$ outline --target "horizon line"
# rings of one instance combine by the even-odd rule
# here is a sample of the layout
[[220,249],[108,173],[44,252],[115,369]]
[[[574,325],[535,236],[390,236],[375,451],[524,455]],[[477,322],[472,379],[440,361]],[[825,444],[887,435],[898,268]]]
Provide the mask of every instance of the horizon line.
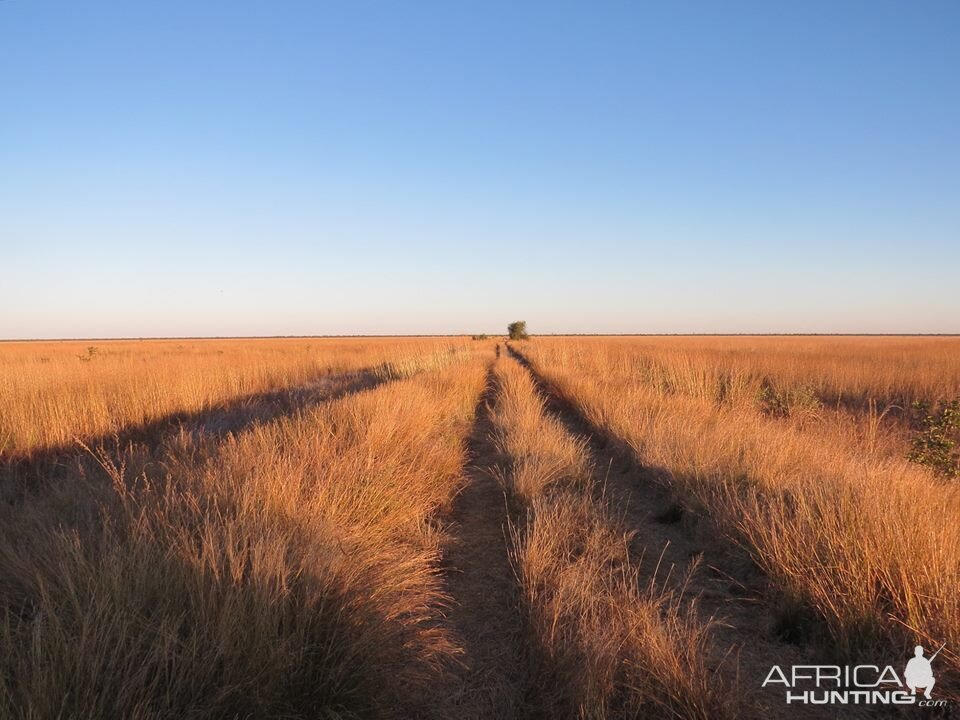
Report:
[[[301,339],[362,339],[415,338],[464,338],[485,335],[489,338],[506,337],[506,333],[486,333],[367,334],[322,334],[300,335],[223,335],[171,336],[125,336],[34,338],[0,338],[0,343],[63,342],[97,341],[102,342],[181,340],[258,340]],[[960,332],[921,333],[909,332],[682,332],[568,333],[531,333],[529,338],[542,337],[960,337]]]

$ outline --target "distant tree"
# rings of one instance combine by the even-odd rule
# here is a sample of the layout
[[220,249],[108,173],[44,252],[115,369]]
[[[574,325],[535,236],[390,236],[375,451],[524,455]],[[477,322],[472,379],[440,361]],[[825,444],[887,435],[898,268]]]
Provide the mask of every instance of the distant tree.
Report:
[[508,324],[508,335],[510,340],[524,340],[529,338],[526,327],[526,321],[516,321]]

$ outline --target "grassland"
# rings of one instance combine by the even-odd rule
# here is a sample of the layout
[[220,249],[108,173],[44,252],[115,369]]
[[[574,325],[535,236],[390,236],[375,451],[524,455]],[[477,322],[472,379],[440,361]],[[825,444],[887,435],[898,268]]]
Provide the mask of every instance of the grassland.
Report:
[[907,461],[910,429],[905,410],[916,400],[934,403],[960,396],[960,342],[953,338],[909,339],[697,339],[674,341],[539,341],[522,350],[539,374],[584,414],[597,433],[625,446],[638,464],[671,491],[679,505],[711,523],[719,534],[746,550],[771,581],[771,600],[779,605],[779,632],[788,637],[827,635],[822,641],[838,658],[857,659],[883,648],[947,644],[942,662],[956,674],[960,639],[960,496],[956,484],[942,481],[927,469]]
[[437,718],[834,717],[835,711],[784,708],[781,696],[758,687],[772,663],[866,662],[901,665],[916,643],[945,648],[938,661],[938,697],[956,697],[960,672],[960,492],[955,483],[907,458],[918,429],[910,409],[918,400],[933,408],[960,397],[960,341],[950,338],[540,338],[508,346],[499,340],[433,339],[89,342],[0,344],[0,717],[21,718]]
[[379,379],[415,370],[417,362],[441,344],[455,351],[463,346],[463,341],[453,340],[438,344],[416,338],[379,340],[251,340],[5,343],[0,348],[0,404],[5,409],[0,419],[0,456],[29,456],[41,451],[124,431],[172,416],[199,413],[224,404],[258,400],[257,396],[288,389],[308,387],[326,377],[361,371]]

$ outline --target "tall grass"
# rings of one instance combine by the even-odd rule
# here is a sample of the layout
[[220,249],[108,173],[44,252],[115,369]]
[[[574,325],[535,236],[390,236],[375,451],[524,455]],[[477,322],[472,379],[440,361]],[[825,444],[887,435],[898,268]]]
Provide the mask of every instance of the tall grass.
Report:
[[640,338],[541,338],[535,345],[550,350],[555,366],[577,366],[580,353],[590,357],[589,371],[645,384],[665,398],[681,395],[736,408],[757,411],[803,431],[824,436],[822,442],[848,444],[851,451],[893,457],[908,454],[916,423],[911,407],[917,400],[935,406],[960,397],[960,339],[949,337],[648,337]]
[[483,363],[473,359],[453,368],[431,370],[258,426],[220,441],[183,432],[154,447],[130,446],[120,455],[104,453],[70,479],[27,498],[21,506],[0,511],[0,718],[407,717],[438,715],[446,668],[460,651],[443,621],[445,599],[438,574],[440,530],[436,518],[461,486],[466,437],[485,375]]
[[236,398],[307,385],[325,376],[367,369],[377,377],[398,377],[421,368],[425,356],[440,362],[471,347],[464,339],[395,338],[383,339],[115,341],[0,343],[0,458],[24,456],[46,448],[60,447],[121,431],[132,426],[142,425],[175,413],[190,413],[205,410]]
[[820,435],[807,433],[752,411],[690,394],[665,395],[630,371],[630,364],[599,364],[597,356],[585,349],[544,343],[523,349],[538,370],[608,435],[628,445],[641,463],[654,469],[686,505],[706,515],[734,539],[744,545],[781,590],[786,624],[796,620],[797,607],[813,611],[823,622],[839,655],[853,656],[879,642],[889,653],[891,642],[898,650],[918,644],[948,643],[942,660],[955,674],[958,669],[956,650],[960,645],[960,539],[960,489],[938,483],[928,472],[899,458],[853,453],[843,442],[825,443]]
[[686,394],[705,400],[725,400],[729,404],[753,405],[766,387],[786,397],[798,391],[811,392],[828,407],[840,404],[866,412],[871,402],[882,408],[891,405],[909,405],[914,399],[935,402],[960,397],[960,337],[729,337],[676,337],[538,338],[535,345],[550,349],[558,363],[584,352],[591,356],[595,368],[609,369],[613,374],[640,378],[667,394]]
[[498,443],[511,462],[504,479],[523,518],[512,532],[514,559],[521,585],[522,601],[533,649],[534,677],[539,695],[548,698],[546,712],[555,717],[628,718],[658,714],[687,718],[717,718],[731,715],[736,702],[704,666],[709,627],[698,619],[691,605],[682,610],[677,595],[653,582],[642,584],[628,552],[629,537],[593,480],[593,470],[583,442],[567,433],[558,421],[547,415],[526,371],[513,361],[500,362],[496,376],[501,390],[493,412]]

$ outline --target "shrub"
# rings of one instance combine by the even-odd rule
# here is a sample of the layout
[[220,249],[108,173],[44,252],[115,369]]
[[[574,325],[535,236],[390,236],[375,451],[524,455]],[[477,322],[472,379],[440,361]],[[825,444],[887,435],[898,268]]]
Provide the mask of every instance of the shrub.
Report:
[[508,335],[510,340],[524,340],[529,338],[526,326],[526,321],[516,321],[508,324]]
[[761,388],[759,394],[759,400],[762,410],[768,414],[778,417],[789,417],[793,416],[814,417],[823,409],[823,404],[815,387],[809,383],[785,389],[779,389],[770,383],[765,383]]
[[960,453],[957,448],[960,437],[960,400],[953,400],[932,411],[928,403],[920,401],[913,402],[914,420],[919,429],[912,440],[912,447],[907,456],[909,460],[929,467],[939,474],[952,479],[960,478]]

